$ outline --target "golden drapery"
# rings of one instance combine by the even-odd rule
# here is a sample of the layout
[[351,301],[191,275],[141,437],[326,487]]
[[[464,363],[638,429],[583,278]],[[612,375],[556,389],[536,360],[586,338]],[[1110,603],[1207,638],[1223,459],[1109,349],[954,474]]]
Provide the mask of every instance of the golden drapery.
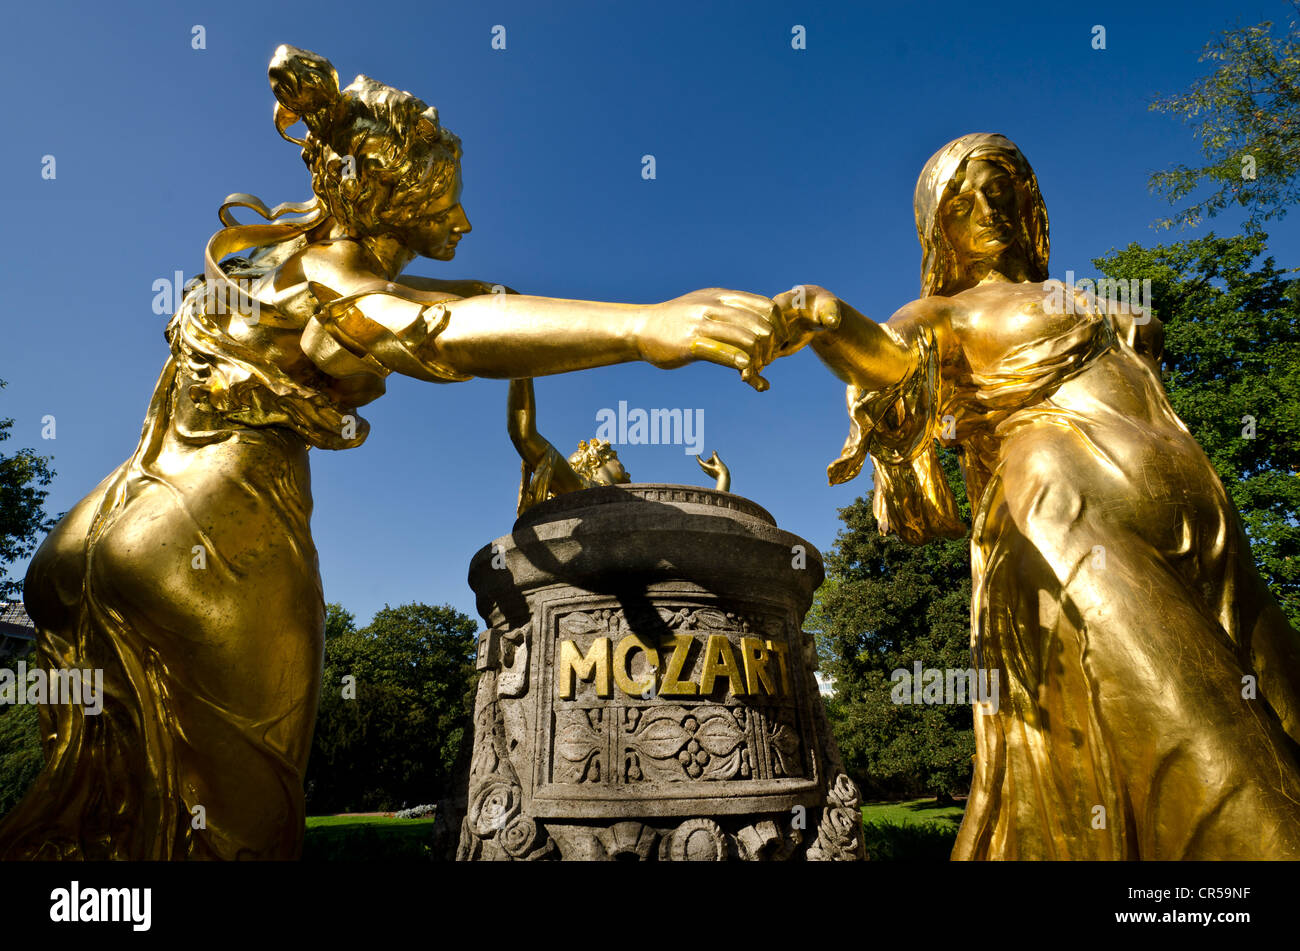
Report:
[[[945,533],[955,514],[931,441],[945,413],[957,420],[972,505],[972,649],[975,667],[998,670],[1002,693],[997,713],[975,708],[977,763],[965,819],[952,857],[959,859],[1145,859],[1300,858],[1300,777],[1296,754],[1300,733],[1300,641],[1258,577],[1239,518],[1208,460],[1171,409],[1158,378],[1103,317],[1062,338],[1040,339],[1019,349],[1004,374],[945,391],[941,381],[928,401],[910,396],[928,363],[920,345],[915,373],[887,392],[855,395],[854,441],[872,453],[876,474],[875,509],[880,522],[914,542]],[[1107,407],[1109,388],[1134,388],[1152,412],[1137,420]],[[1060,387],[1074,380],[1068,400],[1058,399]],[[897,453],[899,443],[913,445],[910,456]]]
[[[954,859],[1300,859],[1300,641],[1257,573],[1240,519],[1208,459],[1173,410],[1138,332],[1117,325],[1115,313],[1078,293],[1072,317],[1044,311],[1042,284],[987,284],[950,300],[985,308],[979,341],[961,340],[962,357],[940,361],[931,327],[885,328],[912,351],[912,366],[897,384],[871,393],[849,387],[850,435],[842,455],[829,469],[833,483],[855,476],[869,454],[875,469],[874,511],[882,528],[915,543],[963,532],[937,456],[936,440],[960,449],[972,510],[972,650],[974,666],[998,670],[1002,693],[996,713],[975,707],[976,769]],[[971,135],[935,158],[947,171],[923,176],[918,188],[918,230],[930,241],[938,202],[954,168],[999,137]],[[941,254],[927,247],[927,270],[943,266]],[[988,303],[1010,301],[1002,312]]]
[[[278,294],[269,279],[324,217],[317,203],[267,208],[253,196],[232,195],[219,213],[224,226],[207,246],[205,281],[189,291],[167,330],[172,354],[157,382],[136,452],[64,518],[43,544],[29,567],[24,597],[38,629],[38,659],[47,668],[104,670],[104,711],[91,717],[76,703],[42,706],[40,719],[47,767],[0,827],[0,858],[167,859],[283,859],[299,855],[304,827],[303,779],[319,695],[323,648],[324,604],[310,522],[308,447],[345,448],[362,443],[368,427],[354,409],[383,393],[387,367],[343,338],[335,322],[348,298],[322,308],[305,287]],[[273,224],[239,225],[228,213],[233,206],[251,207]],[[456,380],[459,376],[425,361],[430,378]],[[249,260],[219,262],[231,252],[259,248]],[[307,212],[303,219],[275,224],[286,212]]]

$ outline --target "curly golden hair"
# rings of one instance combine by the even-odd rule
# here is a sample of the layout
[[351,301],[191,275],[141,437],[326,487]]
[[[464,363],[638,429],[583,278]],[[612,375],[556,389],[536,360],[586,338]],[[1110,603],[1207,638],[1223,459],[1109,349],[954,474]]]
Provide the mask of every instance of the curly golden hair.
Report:
[[617,459],[617,453],[612,447],[609,441],[605,440],[594,439],[590,441],[580,441],[577,451],[568,457],[568,461],[573,470],[588,479],[597,480],[597,473],[605,463],[612,459]]
[[[440,125],[437,110],[414,96],[361,75],[340,91],[336,70],[327,59],[309,51],[282,44],[276,51],[268,70],[271,87],[276,98],[275,127],[285,139],[302,146],[302,156],[311,173],[313,190],[328,213],[345,227],[360,234],[382,233],[412,221],[420,208],[452,187],[462,153],[460,139]],[[308,131],[303,139],[291,137],[286,130],[301,118]]]

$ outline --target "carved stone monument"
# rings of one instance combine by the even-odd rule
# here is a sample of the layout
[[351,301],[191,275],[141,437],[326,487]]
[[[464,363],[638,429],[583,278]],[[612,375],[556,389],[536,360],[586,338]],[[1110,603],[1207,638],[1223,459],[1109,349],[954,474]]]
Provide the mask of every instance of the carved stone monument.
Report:
[[817,655],[801,621],[824,574],[819,552],[801,538],[780,530],[765,509],[737,495],[689,486],[632,483],[568,493],[538,504],[519,518],[512,532],[476,553],[468,577],[488,629],[480,636],[474,742],[467,803],[457,856],[461,860],[560,858],[570,860],[863,859],[858,790],[843,770],[813,678]]

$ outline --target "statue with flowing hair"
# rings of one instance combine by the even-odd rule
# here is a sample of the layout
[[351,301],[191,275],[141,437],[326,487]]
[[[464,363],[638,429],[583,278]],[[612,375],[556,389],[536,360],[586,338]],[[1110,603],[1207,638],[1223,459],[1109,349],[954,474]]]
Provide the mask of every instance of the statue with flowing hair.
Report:
[[972,510],[972,648],[975,666],[999,671],[1000,703],[975,710],[976,768],[953,858],[960,859],[1300,859],[1300,640],[1257,572],[1240,519],[1212,466],[1169,403],[1160,377],[1161,323],[1152,313],[1048,280],[1048,219],[1035,175],[1017,147],[1001,135],[973,134],[944,145],[926,164],[915,189],[915,217],[923,252],[921,296],[878,325],[824,289],[806,286],[777,297],[789,332],[782,353],[811,344],[822,361],[848,385],[849,438],[828,473],[833,484],[852,479],[870,455],[874,470],[874,512],[880,528],[913,543],[966,534],[937,455],[940,445],[958,450]]
[[[283,859],[299,856],[304,829],[304,776],[321,685],[325,609],[310,522],[309,449],[347,449],[361,445],[369,429],[357,409],[382,395],[391,372],[435,383],[545,375],[640,360],[668,369],[700,358],[736,369],[755,388],[767,387],[759,372],[771,358],[777,314],[764,296],[713,289],[648,306],[527,297],[491,282],[398,277],[416,255],[449,262],[471,226],[461,202],[461,143],[422,100],[361,75],[343,90],[329,61],[303,50],[281,45],[269,67],[277,130],[299,148],[311,175],[312,201],[269,208],[252,195],[232,194],[218,211],[223,228],[207,243],[203,270],[165,330],[171,353],[154,390],[135,453],[68,513],[33,557],[24,589],[44,668],[104,670],[103,711],[94,717],[75,704],[42,706],[40,720],[47,766],[0,827],[0,858]],[[233,214],[242,207],[263,220],[242,225]],[[300,119],[307,129],[299,138],[288,133]]]

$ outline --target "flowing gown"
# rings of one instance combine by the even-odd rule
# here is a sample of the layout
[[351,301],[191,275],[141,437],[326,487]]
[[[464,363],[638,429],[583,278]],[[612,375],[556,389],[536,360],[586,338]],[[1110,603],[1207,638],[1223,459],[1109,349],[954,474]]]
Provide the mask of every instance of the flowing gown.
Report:
[[[251,207],[267,219],[316,206],[285,204],[271,212],[253,196],[235,195],[220,210],[225,228],[208,244],[204,283],[189,293],[166,331],[172,352],[155,388],[137,451],[61,521],[31,560],[24,595],[38,631],[38,654],[42,667],[104,671],[103,713],[87,716],[78,704],[46,705],[40,710],[46,768],[0,826],[0,859],[292,859],[300,855],[304,826],[304,780],[321,686],[325,607],[310,523],[309,447],[340,449],[361,445],[369,426],[354,410],[383,394],[389,367],[349,339],[338,324],[352,298],[322,307],[305,283],[277,291],[257,284],[305,244],[304,233],[321,221],[320,213],[289,224],[239,225],[225,214],[231,206]],[[465,377],[425,359],[426,378],[451,382]],[[251,260],[217,261],[249,246],[266,249]],[[395,337],[387,346],[406,349],[407,365],[419,352]],[[240,293],[258,296],[257,313]]]
[[849,390],[850,439],[831,472],[833,482],[853,476],[869,453],[876,468],[875,511],[882,529],[914,542],[963,531],[937,459],[935,440],[960,449],[972,507],[972,650],[975,666],[999,670],[1001,693],[997,711],[975,707],[976,769],[953,859],[1300,859],[1300,641],[1257,573],[1238,515],[1210,463],[1169,404],[1157,371],[1154,327],[1123,320],[1079,294],[1070,307],[1053,307],[1043,284],[987,283],[947,299],[953,315],[949,350],[923,321],[891,321],[886,331],[912,349],[913,367],[899,384],[882,391]]

